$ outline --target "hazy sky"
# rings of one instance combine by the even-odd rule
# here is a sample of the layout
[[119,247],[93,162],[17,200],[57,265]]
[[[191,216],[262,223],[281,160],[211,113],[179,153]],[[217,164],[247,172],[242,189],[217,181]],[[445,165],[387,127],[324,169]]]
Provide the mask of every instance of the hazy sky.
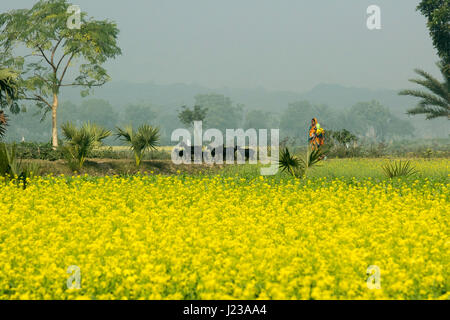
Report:
[[[124,54],[107,65],[113,80],[125,80],[135,82],[152,82],[161,84],[182,83],[194,83],[213,88],[221,87],[250,88],[261,86],[267,89],[305,91],[320,83],[338,83],[348,86],[398,89],[412,86],[406,80],[414,76],[413,69],[418,66],[439,76],[435,63],[438,59],[429,37],[425,18],[414,10],[420,0],[194,0],[73,0],[73,4],[80,5],[81,9],[96,18],[116,20],[120,30],[120,45]],[[382,29],[371,31],[366,28],[366,8],[372,4],[380,6]],[[0,11],[30,7],[37,1],[27,0],[0,0]]]

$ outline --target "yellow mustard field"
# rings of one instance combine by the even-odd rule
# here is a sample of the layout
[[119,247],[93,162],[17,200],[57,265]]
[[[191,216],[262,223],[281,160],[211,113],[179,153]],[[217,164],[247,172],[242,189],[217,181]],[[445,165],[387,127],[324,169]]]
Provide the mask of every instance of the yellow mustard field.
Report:
[[[444,180],[432,181],[425,178],[404,180],[350,180],[319,178],[312,180],[225,177],[219,176],[149,176],[128,177],[57,177],[37,178],[24,190],[11,183],[0,183],[0,299],[450,299],[449,252],[449,183]],[[79,267],[80,289],[68,289],[69,266]],[[367,274],[369,266],[378,270],[379,275]]]

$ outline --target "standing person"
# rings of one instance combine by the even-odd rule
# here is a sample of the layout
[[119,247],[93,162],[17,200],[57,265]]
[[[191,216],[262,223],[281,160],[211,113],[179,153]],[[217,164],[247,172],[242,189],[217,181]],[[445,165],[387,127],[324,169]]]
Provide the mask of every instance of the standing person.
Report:
[[311,125],[309,129],[309,138],[308,138],[310,145],[313,150],[315,150],[321,147],[324,143],[324,129],[321,127],[316,118],[311,119]]

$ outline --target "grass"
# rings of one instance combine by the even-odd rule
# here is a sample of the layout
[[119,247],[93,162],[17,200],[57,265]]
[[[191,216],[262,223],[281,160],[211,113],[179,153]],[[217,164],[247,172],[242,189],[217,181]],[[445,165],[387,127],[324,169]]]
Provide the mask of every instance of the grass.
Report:
[[[138,173],[143,174],[153,172],[154,174],[195,176],[200,175],[220,175],[224,177],[231,177],[248,180],[259,178],[261,165],[251,165],[247,164],[237,165],[226,165],[175,165],[169,160],[146,160],[142,162],[142,167],[137,169],[132,159],[87,159],[84,167],[79,173],[93,176],[116,175],[132,175]],[[350,181],[354,179],[359,180],[370,178],[379,181],[387,179],[383,170],[382,166],[386,164],[386,159],[328,159],[309,171],[308,178],[312,180],[323,178],[331,179],[338,178],[342,180]],[[450,170],[448,159],[423,159],[412,159],[410,164],[416,168],[417,172],[408,179],[426,178],[447,181]],[[37,164],[41,167],[41,175],[58,175],[63,174],[67,176],[74,175],[63,160],[52,161],[38,160],[24,160],[24,162]],[[293,179],[288,173],[284,173],[280,170],[276,175],[268,178],[278,181],[282,180]]]
[[[348,159],[329,159],[321,163],[321,166],[315,168],[310,171],[308,177],[312,179],[325,177],[329,178],[358,179],[370,178],[382,180],[386,178],[384,173],[382,167],[386,162],[386,159],[360,158],[350,158]],[[450,172],[449,159],[419,159],[411,160],[411,164],[416,167],[418,172],[416,177],[427,177],[432,178],[447,179]],[[225,166],[217,173],[227,176],[233,176],[237,175],[246,178],[254,178],[259,176],[259,170],[260,166],[250,165],[249,164],[237,166]],[[275,176],[287,178],[289,174],[279,173]]]
[[[199,166],[189,165],[175,165],[169,160],[142,160],[140,167],[137,168],[134,160],[128,159],[96,159],[87,159],[82,169],[75,173],[86,174],[92,176],[119,175],[133,175],[139,173],[143,174],[148,173],[167,175],[188,174],[186,175],[213,174],[219,170],[221,166],[211,166],[203,165]],[[67,176],[73,175],[74,173],[64,160],[51,161],[43,160],[24,160],[24,163],[30,163],[39,165],[41,171],[41,175],[59,175],[63,174]]]

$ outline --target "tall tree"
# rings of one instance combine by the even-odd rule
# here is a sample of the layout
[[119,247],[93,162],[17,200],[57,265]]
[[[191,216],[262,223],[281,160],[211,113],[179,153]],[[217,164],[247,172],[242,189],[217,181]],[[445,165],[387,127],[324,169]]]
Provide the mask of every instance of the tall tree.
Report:
[[408,121],[400,119],[391,113],[389,109],[375,100],[368,102],[360,102],[354,105],[349,109],[347,118],[349,123],[346,129],[360,136],[363,136],[380,141],[397,136],[412,136],[414,132],[414,128]]
[[424,79],[411,79],[410,81],[420,85],[430,91],[416,90],[403,90],[398,93],[401,95],[407,95],[416,97],[422,99],[416,107],[408,110],[408,114],[412,115],[421,114],[425,114],[427,119],[431,119],[439,117],[447,117],[450,121],[450,112],[449,110],[450,102],[450,11],[450,0],[422,0],[417,8],[427,19],[427,25],[435,48],[437,49],[437,53],[441,60],[437,65],[443,76],[444,80],[442,83],[428,73],[420,69],[414,71]]
[[416,9],[421,12],[427,19],[427,24],[434,46],[437,50],[438,54],[442,61],[445,72],[450,72],[450,0],[422,0]]
[[180,121],[180,122],[189,127],[193,126],[194,121],[204,121],[206,117],[208,109],[198,105],[195,105],[192,110],[186,107],[187,106],[182,106],[182,110],[178,112],[178,117]]
[[320,124],[326,129],[328,128],[331,123],[327,119],[334,113],[328,106],[319,104],[314,104],[304,100],[291,103],[289,103],[288,108],[283,111],[280,116],[280,128],[283,136],[306,142],[308,137],[308,129],[312,118],[317,118]]
[[408,110],[408,114],[412,115],[421,114],[425,114],[427,119],[431,119],[439,117],[446,117],[450,120],[450,71],[448,71],[442,63],[437,63],[440,69],[444,79],[442,83],[438,80],[423,70],[417,69],[414,71],[424,78],[422,79],[412,79],[409,81],[420,85],[427,89],[429,92],[421,90],[403,90],[398,93],[401,95],[407,95],[419,98],[421,98],[421,100],[415,108]]
[[272,125],[274,122],[273,116],[271,113],[262,111],[263,110],[251,110],[246,113],[246,115],[244,123],[244,129],[254,128],[257,129],[264,129],[264,128],[268,129],[273,127]]
[[[73,29],[68,27],[68,22],[73,16],[72,12],[68,12],[70,4],[65,0],[41,0],[30,9],[13,10],[0,15],[0,46],[5,53],[0,57],[3,63],[20,71],[18,82],[20,87],[19,99],[35,101],[38,106],[43,109],[44,113],[51,112],[52,116],[52,143],[54,147],[58,147],[57,115],[59,96],[61,88],[71,86],[78,86],[83,88],[82,95],[87,95],[92,87],[104,85],[110,78],[106,70],[102,66],[107,60],[120,55],[121,51],[117,44],[117,39],[119,31],[115,23],[107,20],[96,20],[87,17],[87,13],[80,12],[80,28]],[[16,55],[17,49],[29,51],[24,55]],[[74,70],[77,64],[78,71]]]
[[230,98],[220,94],[216,94],[200,94],[195,96],[195,104],[208,109],[208,113],[205,119],[208,127],[222,130],[241,127],[243,123],[244,107],[241,103],[234,106]]
[[122,114],[122,122],[131,124],[134,127],[138,127],[146,123],[153,124],[155,123],[155,120],[158,115],[158,113],[151,104],[146,103],[142,102],[141,103],[131,104],[127,106]]

